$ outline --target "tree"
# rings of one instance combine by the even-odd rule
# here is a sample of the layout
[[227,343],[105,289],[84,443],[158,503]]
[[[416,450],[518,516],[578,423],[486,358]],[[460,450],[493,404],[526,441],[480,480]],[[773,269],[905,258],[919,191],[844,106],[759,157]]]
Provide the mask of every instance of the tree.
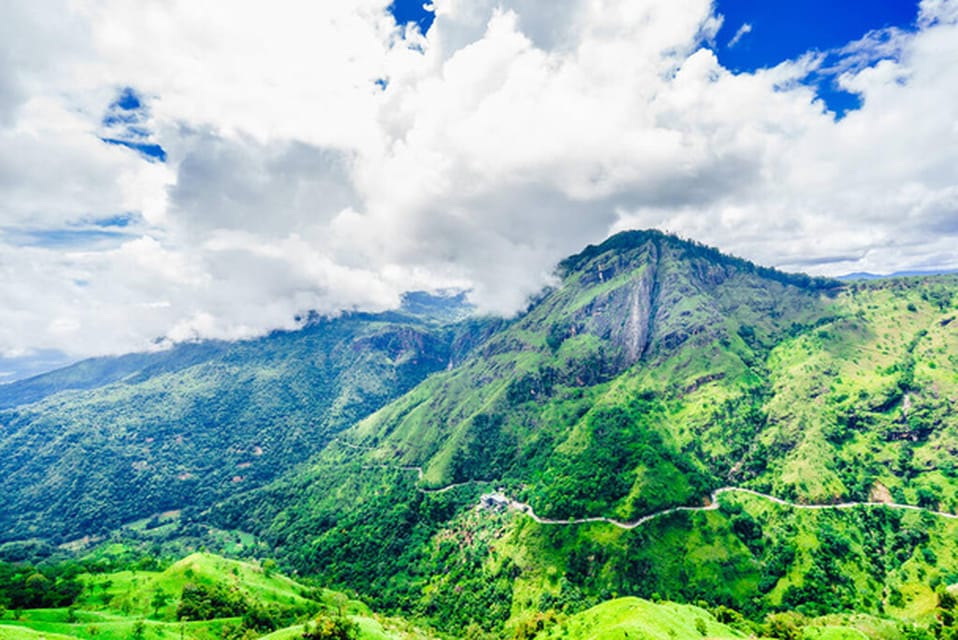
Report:
[[337,611],[337,617],[344,617],[344,612],[349,602],[348,597],[342,593],[337,592],[330,594],[330,598]]
[[27,602],[28,606],[41,607],[46,604],[46,598],[50,589],[51,584],[49,579],[40,572],[35,572],[25,579],[24,585],[27,596]]
[[769,615],[766,619],[765,632],[768,636],[782,640],[799,640],[802,636],[803,632],[802,630],[807,621],[804,616],[796,612],[788,611]]
[[335,616],[319,615],[312,621],[306,624],[302,638],[306,640],[355,640],[358,636],[358,625],[344,616]]
[[168,604],[170,596],[159,587],[155,588],[150,604],[153,609],[153,614],[155,618],[159,615],[159,610]]
[[707,626],[705,620],[702,618],[697,618],[695,622],[695,628],[699,635],[704,636],[707,634]]
[[262,562],[262,568],[264,576],[269,577],[274,573],[277,567],[276,561],[271,558],[269,558]]

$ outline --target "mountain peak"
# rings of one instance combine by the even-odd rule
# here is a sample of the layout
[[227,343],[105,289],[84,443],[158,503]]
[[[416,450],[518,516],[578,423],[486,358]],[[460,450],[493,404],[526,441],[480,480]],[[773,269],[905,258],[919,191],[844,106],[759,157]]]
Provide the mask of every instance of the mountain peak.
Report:
[[567,258],[560,262],[557,269],[560,275],[564,277],[573,272],[579,270],[590,261],[603,254],[611,252],[622,254],[645,246],[651,242],[660,242],[670,238],[678,240],[675,236],[671,236],[653,228],[645,230],[629,230],[616,233],[597,245],[587,245],[582,251]]
[[708,263],[754,274],[760,277],[808,290],[830,290],[842,287],[844,283],[831,278],[810,276],[804,273],[783,272],[775,268],[760,266],[748,260],[724,253],[716,248],[655,229],[621,231],[611,236],[598,245],[589,245],[580,252],[569,257],[558,264],[557,272],[563,279],[588,267],[591,262],[604,255],[613,254],[620,257],[637,259],[637,263],[629,265],[637,268],[646,257],[645,249],[654,246],[658,255],[664,247],[672,248],[676,256],[685,259]]

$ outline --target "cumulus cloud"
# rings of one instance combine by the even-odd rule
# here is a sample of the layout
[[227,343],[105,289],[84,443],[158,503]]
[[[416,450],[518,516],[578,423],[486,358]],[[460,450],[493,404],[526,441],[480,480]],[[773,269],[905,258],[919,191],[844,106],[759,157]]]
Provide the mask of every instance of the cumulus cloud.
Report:
[[[42,0],[3,10],[0,94],[0,352],[12,354],[45,347],[82,355],[123,351],[206,337],[235,339],[294,324],[302,312],[390,308],[405,289],[465,287],[482,310],[509,314],[547,282],[556,261],[619,228],[660,227],[771,265],[831,274],[958,266],[958,126],[958,73],[950,62],[958,52],[958,2],[924,0],[915,30],[891,29],[866,35],[836,52],[808,55],[753,73],[728,72],[709,49],[722,22],[710,1],[530,0],[435,0],[435,21],[427,34],[395,25],[384,0],[342,3],[242,2],[187,1]],[[831,74],[844,89],[862,96],[862,108],[837,121],[803,80],[810,73]],[[110,117],[124,91],[134,91],[143,108],[128,122]],[[144,155],[132,144],[144,141],[163,149],[165,162]],[[124,144],[103,143],[122,134]]]

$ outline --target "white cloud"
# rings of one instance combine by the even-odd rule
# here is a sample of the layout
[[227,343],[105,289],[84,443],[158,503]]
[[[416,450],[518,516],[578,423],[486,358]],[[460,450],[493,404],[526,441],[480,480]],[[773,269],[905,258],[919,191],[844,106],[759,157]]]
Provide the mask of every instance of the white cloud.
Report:
[[[751,74],[731,74],[706,47],[722,23],[709,0],[657,1],[579,0],[565,2],[436,0],[436,20],[426,37],[409,30],[405,42],[381,0],[344,3],[237,2],[80,0],[65,5],[49,0],[4,10],[0,35],[8,36],[0,72],[0,352],[56,347],[80,355],[146,348],[154,339],[239,338],[293,325],[297,312],[388,308],[404,289],[464,286],[484,309],[512,313],[548,280],[555,261],[618,228],[658,226],[765,263],[823,273],[958,265],[958,126],[958,73],[951,62],[958,51],[956,0],[923,1],[917,32],[890,30],[868,34],[839,53],[840,65],[824,70],[824,56],[811,55]],[[148,163],[131,148],[101,143],[103,115],[122,87],[133,87],[149,108],[142,124],[167,153],[167,163]],[[127,212],[140,213],[135,223],[108,242],[24,246],[23,234],[58,230]],[[801,79],[813,69],[839,74],[841,86],[863,97],[863,107],[837,122]]]
[[729,41],[726,46],[729,48],[735,47],[741,40],[744,36],[752,32],[753,28],[751,24],[746,22],[742,24]]

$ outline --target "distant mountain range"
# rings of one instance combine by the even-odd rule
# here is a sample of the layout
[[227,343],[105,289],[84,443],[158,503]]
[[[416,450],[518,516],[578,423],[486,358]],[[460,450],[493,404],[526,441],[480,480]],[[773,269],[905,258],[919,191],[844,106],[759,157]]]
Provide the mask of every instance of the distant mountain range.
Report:
[[868,272],[856,272],[836,277],[839,280],[847,281],[860,280],[869,280],[886,278],[928,276],[954,274],[958,273],[958,269],[942,269],[940,270],[912,270],[898,271],[887,274],[876,274]]
[[26,355],[18,356],[0,357],[0,385],[39,375],[65,367],[76,360],[59,350],[40,350]]

